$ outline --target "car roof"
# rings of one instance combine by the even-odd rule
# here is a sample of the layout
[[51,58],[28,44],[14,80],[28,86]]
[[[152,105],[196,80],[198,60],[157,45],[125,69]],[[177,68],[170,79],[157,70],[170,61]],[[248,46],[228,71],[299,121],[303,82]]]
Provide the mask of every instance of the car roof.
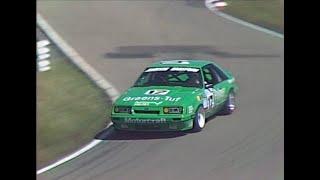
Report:
[[174,59],[170,60],[166,60],[158,61],[154,63],[147,67],[185,67],[196,68],[200,68],[208,64],[215,64],[214,62],[207,60],[181,60]]

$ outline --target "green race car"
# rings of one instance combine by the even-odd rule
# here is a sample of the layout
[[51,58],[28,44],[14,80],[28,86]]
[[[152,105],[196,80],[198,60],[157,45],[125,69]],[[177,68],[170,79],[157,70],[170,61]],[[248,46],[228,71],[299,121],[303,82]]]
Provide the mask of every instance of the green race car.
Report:
[[231,114],[235,108],[235,94],[238,88],[236,84],[233,75],[227,70],[210,61],[196,60],[168,60],[154,63],[145,69],[133,86],[121,95],[115,102],[112,109],[111,119],[116,130],[147,131],[179,131],[190,130],[199,131],[203,129],[206,122],[206,118],[216,114]]

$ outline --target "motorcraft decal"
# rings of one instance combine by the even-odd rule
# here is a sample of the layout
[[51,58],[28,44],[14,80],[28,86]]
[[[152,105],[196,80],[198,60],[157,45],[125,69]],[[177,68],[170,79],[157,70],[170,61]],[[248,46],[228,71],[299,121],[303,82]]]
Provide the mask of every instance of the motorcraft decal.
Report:
[[134,119],[128,118],[123,122],[128,123],[146,123],[144,124],[153,123],[151,124],[156,123],[166,123],[167,120],[165,118],[157,119]]
[[141,101],[136,101],[134,104],[134,106],[146,106],[157,105],[157,106],[161,104],[162,103],[164,102],[160,101],[162,102],[155,102]]

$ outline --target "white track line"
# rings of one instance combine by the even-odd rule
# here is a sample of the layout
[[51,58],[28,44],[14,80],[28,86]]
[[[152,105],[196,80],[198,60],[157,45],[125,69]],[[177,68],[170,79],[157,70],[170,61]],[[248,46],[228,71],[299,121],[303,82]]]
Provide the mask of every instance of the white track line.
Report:
[[[38,12],[37,14],[37,23],[38,25],[58,48],[78,67],[92,80],[96,83],[96,85],[104,90],[104,92],[112,99],[113,103],[119,95],[119,93],[115,87],[109,82],[83,59],[70,45],[68,45],[66,41],[60,36],[58,34],[45,20]],[[54,163],[39,170],[37,170],[37,174],[40,174],[58,166],[68,161],[77,157],[87,151],[91,149],[103,141],[95,139],[85,146],[79,150]],[[112,124],[112,122],[110,122],[105,129],[108,129]]]
[[81,149],[70,155],[52,164],[37,171],[37,174],[40,174],[51,169],[60,165],[76,157],[89,150],[100,143],[101,142],[103,141],[101,140],[94,140],[92,141],[87,145]]
[[212,12],[219,16],[229,20],[240,24],[256,30],[269,34],[276,37],[283,38],[284,38],[284,35],[280,33],[275,32],[271,30],[253,24],[240,19],[234,17],[230,15],[224,13],[214,8],[212,8],[206,5],[207,8]]
[[[104,140],[99,140],[95,139],[93,140],[85,146],[73,153],[60,160],[59,160],[54,163],[39,170],[37,170],[37,174],[40,174],[47,171],[52,169],[60,165],[77,157],[91,149],[103,141]],[[103,129],[105,130],[109,128],[113,123],[111,122]]]
[[113,102],[119,95],[119,93],[116,88],[99,73],[80,56],[63,38],[51,27],[39,13],[37,13],[37,23],[40,27],[45,33],[66,56],[87,75],[91,79],[101,88],[105,90],[105,92],[109,95]]

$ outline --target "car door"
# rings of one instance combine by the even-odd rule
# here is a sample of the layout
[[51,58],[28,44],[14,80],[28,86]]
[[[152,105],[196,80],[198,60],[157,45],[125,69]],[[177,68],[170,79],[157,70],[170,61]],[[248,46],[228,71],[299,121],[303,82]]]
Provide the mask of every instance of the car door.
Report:
[[223,105],[226,100],[227,100],[229,91],[231,86],[230,87],[230,83],[228,80],[228,76],[218,67],[213,64],[210,67],[212,70],[214,77],[215,75],[217,79],[217,83],[218,84],[214,85],[214,90],[216,90],[217,102],[218,105]]
[[207,100],[208,103],[209,101],[209,107],[210,111],[214,112],[222,105],[226,98],[226,91],[227,91],[225,83],[228,83],[226,77],[222,75],[220,75],[216,68],[213,64],[208,64],[210,65],[207,65],[202,68],[205,84],[205,85],[209,86],[209,88],[205,88],[205,92]]

